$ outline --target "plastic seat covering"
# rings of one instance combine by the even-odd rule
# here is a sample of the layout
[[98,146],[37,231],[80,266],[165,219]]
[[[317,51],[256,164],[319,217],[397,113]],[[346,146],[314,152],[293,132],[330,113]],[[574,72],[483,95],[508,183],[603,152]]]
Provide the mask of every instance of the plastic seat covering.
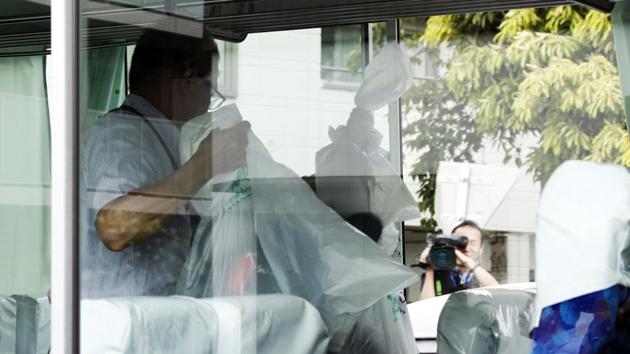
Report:
[[442,311],[439,319],[437,341],[439,354],[504,354],[529,353],[533,344],[528,335],[530,322],[533,314],[535,293],[534,285],[524,290],[497,288],[475,289],[462,291],[451,294]]
[[18,295],[8,296],[0,295],[0,354],[41,354],[48,353],[50,348],[50,304],[47,297],[36,299],[23,295]]

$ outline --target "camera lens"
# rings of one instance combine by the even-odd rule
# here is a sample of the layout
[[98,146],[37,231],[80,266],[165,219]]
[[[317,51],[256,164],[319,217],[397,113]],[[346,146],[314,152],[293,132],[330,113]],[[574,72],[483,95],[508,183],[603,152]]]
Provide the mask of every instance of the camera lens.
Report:
[[442,248],[440,249],[435,249],[431,252],[430,257],[430,262],[433,268],[437,270],[447,270],[451,269],[456,265],[455,254],[453,249],[449,248]]

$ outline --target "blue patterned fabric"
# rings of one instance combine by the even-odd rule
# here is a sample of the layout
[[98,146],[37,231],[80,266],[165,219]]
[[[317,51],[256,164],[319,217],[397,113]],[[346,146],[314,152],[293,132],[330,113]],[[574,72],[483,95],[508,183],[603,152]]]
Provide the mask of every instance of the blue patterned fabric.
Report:
[[543,309],[539,325],[532,333],[532,338],[535,343],[531,354],[544,354],[548,353],[567,354],[618,353],[613,348],[627,347],[630,343],[630,337],[619,331],[625,331],[617,326],[617,318],[619,307],[630,299],[630,289],[623,286],[619,285],[607,289],[575,298]]

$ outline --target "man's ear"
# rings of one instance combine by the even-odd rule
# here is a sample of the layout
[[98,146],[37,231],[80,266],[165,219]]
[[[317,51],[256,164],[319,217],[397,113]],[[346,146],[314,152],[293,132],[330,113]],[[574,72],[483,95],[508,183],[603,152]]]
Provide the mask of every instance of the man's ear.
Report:
[[183,90],[183,92],[188,92],[195,88],[197,78],[198,78],[196,74],[197,70],[192,68],[188,68],[178,77],[172,79],[174,83],[178,90]]
[[185,69],[183,71],[181,76],[184,78],[189,79],[193,79],[197,78],[199,73],[199,69],[189,65],[187,65]]

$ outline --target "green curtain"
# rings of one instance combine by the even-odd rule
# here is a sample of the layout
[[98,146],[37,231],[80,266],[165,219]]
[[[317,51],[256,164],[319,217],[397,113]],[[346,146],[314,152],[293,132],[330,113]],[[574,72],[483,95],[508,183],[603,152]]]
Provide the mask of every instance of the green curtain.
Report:
[[82,52],[82,66],[81,85],[88,89],[80,91],[88,93],[82,96],[81,130],[87,128],[100,116],[110,110],[117,107],[121,104],[126,94],[126,76],[125,65],[126,47],[116,47],[92,49]]
[[[50,287],[50,246],[49,242],[50,208],[50,135],[46,85],[45,57],[0,58],[0,295],[22,294],[37,297],[44,296]],[[99,116],[122,103],[125,95],[125,46],[90,50],[82,53],[82,107],[81,122],[82,128],[89,126]],[[48,88],[54,89],[54,83],[48,82]]]
[[35,297],[44,296],[49,288],[49,243],[50,157],[50,135],[45,83],[45,58],[39,57],[0,58],[0,294],[25,294]]

